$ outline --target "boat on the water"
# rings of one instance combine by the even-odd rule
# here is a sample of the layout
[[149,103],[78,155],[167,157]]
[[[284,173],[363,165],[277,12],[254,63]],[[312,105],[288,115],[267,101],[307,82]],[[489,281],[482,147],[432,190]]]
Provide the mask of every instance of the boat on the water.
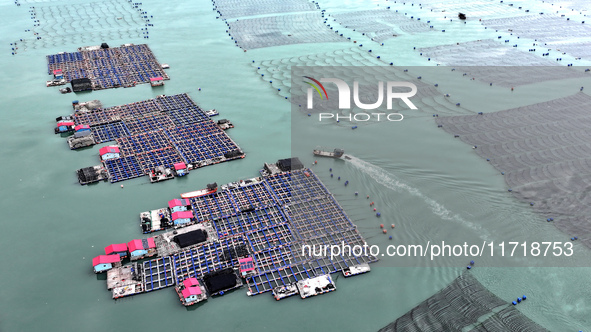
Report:
[[217,191],[217,183],[214,182],[213,184],[209,184],[208,183],[207,188],[195,191],[180,194],[182,198],[191,198],[198,197],[214,193]]
[[351,159],[346,155],[344,154],[344,150],[342,149],[335,148],[332,152],[324,150],[321,148],[317,147],[317,148],[313,150],[313,154],[317,156],[335,158],[340,159],[338,158]]

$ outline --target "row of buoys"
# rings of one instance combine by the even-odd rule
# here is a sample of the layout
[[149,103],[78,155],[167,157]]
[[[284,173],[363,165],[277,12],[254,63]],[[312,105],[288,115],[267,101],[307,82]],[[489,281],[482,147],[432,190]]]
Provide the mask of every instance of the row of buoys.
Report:
[[512,301],[513,306],[514,305],[517,305],[518,303],[522,303],[521,302],[526,300],[527,299],[526,295],[521,296],[523,297],[518,297],[516,301]]

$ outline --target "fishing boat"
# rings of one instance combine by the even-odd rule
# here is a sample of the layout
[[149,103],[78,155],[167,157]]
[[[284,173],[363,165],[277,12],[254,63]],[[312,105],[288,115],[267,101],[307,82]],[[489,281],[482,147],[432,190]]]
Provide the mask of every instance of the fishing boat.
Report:
[[351,159],[346,155],[344,154],[344,150],[343,149],[339,149],[337,148],[333,150],[333,152],[326,151],[319,147],[318,147],[312,151],[315,156],[327,157],[340,159],[339,158]]
[[195,191],[180,194],[182,198],[191,198],[198,197],[214,193],[217,191],[217,183],[212,183],[214,184],[209,184],[208,183],[207,188]]

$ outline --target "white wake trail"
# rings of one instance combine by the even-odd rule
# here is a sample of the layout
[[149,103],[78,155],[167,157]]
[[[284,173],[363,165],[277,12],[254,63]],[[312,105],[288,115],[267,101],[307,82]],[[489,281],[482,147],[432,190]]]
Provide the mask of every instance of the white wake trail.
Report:
[[379,167],[351,155],[345,155],[349,158],[343,158],[344,160],[348,160],[351,164],[359,169],[377,182],[390,189],[399,192],[405,191],[410,194],[423,200],[429,207],[434,214],[445,220],[450,220],[458,222],[478,232],[483,239],[487,239],[489,234],[481,226],[463,219],[461,216],[453,213],[444,206],[436,201],[426,196],[417,189],[403,182],[394,175]]

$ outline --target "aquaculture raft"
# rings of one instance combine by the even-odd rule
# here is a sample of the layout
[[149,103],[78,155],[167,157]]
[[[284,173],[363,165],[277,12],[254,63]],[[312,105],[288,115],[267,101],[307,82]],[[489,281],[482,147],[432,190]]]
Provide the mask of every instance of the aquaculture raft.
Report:
[[[255,295],[272,291],[277,299],[297,294],[300,287],[326,279],[325,288],[299,295],[303,297],[327,292],[336,289],[329,274],[340,272],[349,276],[369,271],[369,263],[377,261],[376,257],[364,253],[334,257],[304,255],[301,248],[305,245],[366,245],[365,240],[330,193],[310,169],[304,168],[296,159],[287,163],[278,163],[261,171],[261,177],[221,185],[217,192],[189,199],[191,207],[185,210],[193,214],[195,223],[154,237],[159,257],[139,264],[131,263],[143,284],[134,288],[136,294],[175,285],[178,293],[183,289],[183,282],[190,278],[202,279],[209,296],[220,295],[245,283],[248,288],[247,295]],[[233,277],[227,276],[228,288],[208,289],[208,276],[217,275],[223,270],[225,275],[237,274],[239,282],[229,284]],[[184,238],[180,241],[174,240],[181,235],[193,233],[197,230],[203,230],[192,243]],[[129,268],[125,265],[108,271],[109,282],[114,283],[110,276],[116,277],[123,274],[119,270]],[[122,294],[111,287],[114,299]],[[281,170],[291,164],[291,170]],[[169,203],[173,208],[179,204]]]
[[[152,78],[157,77],[167,81],[169,77],[164,71],[149,47],[145,44],[136,45],[132,44],[126,44],[119,47],[104,48],[100,46],[80,47],[77,52],[70,53],[66,52],[46,56],[48,65],[48,75],[54,75],[54,81],[47,81],[47,86],[72,83],[74,92],[88,89],[95,90],[123,87],[132,87],[137,84],[150,83]],[[88,80],[89,86],[80,89],[74,88],[77,82],[84,82],[78,80]],[[59,79],[54,73],[60,73]]]
[[[186,94],[170,96],[162,96],[152,99],[108,108],[79,106],[89,103],[79,104],[75,102],[75,113],[71,116],[75,127],[90,129],[95,145],[114,141],[119,150],[117,154],[109,158],[101,158],[102,165],[107,172],[109,181],[113,183],[147,175],[153,183],[172,178],[179,173],[174,171],[176,165],[185,164],[187,171],[201,167],[239,158],[244,158],[244,154],[237,144]],[[93,176],[81,176],[79,171],[80,184],[85,184],[94,182],[85,179],[95,179],[99,181],[105,177]]]

